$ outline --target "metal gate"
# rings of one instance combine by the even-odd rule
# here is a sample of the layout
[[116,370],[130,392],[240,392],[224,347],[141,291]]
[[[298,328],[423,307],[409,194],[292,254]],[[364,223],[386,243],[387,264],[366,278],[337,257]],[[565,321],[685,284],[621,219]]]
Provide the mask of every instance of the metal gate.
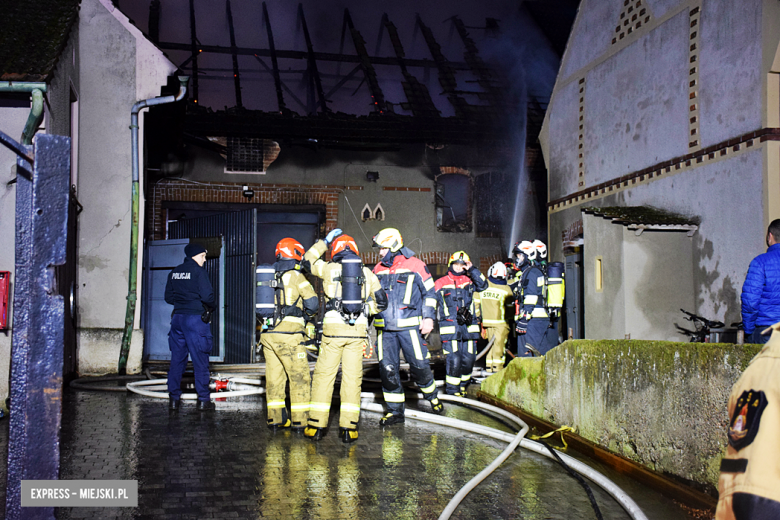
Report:
[[227,213],[213,216],[174,222],[169,225],[168,235],[170,239],[223,237],[225,264],[224,317],[225,342],[224,363],[252,363],[255,335],[255,279],[257,227],[257,218],[256,209],[246,211]]
[[[189,239],[149,241],[145,248],[142,325],[144,332],[144,361],[170,361],[171,353],[168,342],[168,335],[170,328],[170,319],[173,307],[163,299],[168,276],[172,269],[181,264],[185,256],[183,250],[190,241]],[[217,309],[212,317],[211,328],[213,339],[213,347],[208,360],[214,362],[224,362],[224,314],[225,258],[224,245],[220,236],[215,240],[208,240],[209,257],[204,265],[215,293]]]

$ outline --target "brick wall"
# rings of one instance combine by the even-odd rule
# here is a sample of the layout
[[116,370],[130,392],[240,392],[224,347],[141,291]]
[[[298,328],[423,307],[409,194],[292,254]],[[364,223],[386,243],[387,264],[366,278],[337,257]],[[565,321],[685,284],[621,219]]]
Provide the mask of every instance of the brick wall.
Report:
[[[362,190],[361,186],[315,185],[307,186],[288,184],[213,183],[195,183],[178,180],[158,181],[153,190],[151,201],[147,200],[147,229],[155,240],[165,239],[165,210],[162,206],[164,201],[232,203],[239,204],[278,204],[301,205],[325,205],[326,209],[325,232],[337,227],[339,194],[345,190]],[[255,192],[255,196],[250,200],[243,196],[242,186],[247,186]]]

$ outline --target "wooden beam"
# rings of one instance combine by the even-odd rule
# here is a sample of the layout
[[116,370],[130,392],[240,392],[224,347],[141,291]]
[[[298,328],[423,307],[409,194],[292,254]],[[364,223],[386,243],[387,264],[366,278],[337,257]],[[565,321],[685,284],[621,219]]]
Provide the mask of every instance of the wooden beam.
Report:
[[[269,46],[270,54],[272,65],[272,70],[277,97],[278,107],[280,113],[285,115],[288,111],[284,99],[279,71],[277,56],[271,23],[268,13],[266,2],[263,2],[263,17],[265,22]],[[255,55],[259,62],[263,63],[263,62]]]
[[327,105],[325,96],[323,90],[321,80],[318,69],[312,43],[306,22],[302,4],[299,2],[298,10],[307,47],[308,57],[309,73],[314,83],[319,101],[320,106],[322,113],[328,113],[330,110]]
[[237,108],[243,108],[242,101],[240,81],[240,73],[237,59],[235,35],[230,0],[226,0],[226,11],[229,27],[229,31],[231,47],[235,93],[236,104]]
[[190,59],[192,62],[192,68],[191,89],[194,102],[197,103],[198,99],[198,59],[199,49],[197,45],[196,26],[194,0],[189,0],[190,14],[190,25],[191,39],[190,48],[191,54]]

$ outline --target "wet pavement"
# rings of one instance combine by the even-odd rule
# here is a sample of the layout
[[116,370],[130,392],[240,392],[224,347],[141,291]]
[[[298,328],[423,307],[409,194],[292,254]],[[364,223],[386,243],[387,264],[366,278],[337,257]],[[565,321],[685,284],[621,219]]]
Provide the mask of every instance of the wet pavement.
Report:
[[[504,450],[506,444],[470,433],[407,419],[406,424],[379,429],[379,413],[362,412],[358,442],[344,446],[337,437],[338,418],[331,413],[329,435],[316,443],[287,430],[273,435],[265,426],[264,398],[256,396],[219,401],[215,412],[198,412],[190,401],[177,414],[167,411],[167,401],[126,393],[67,390],[63,402],[61,453],[61,479],[89,479],[138,480],[139,508],[60,508],[55,511],[59,519],[94,518],[173,518],[386,519],[437,519],[453,495]],[[463,500],[452,519],[587,519],[596,518],[583,488],[553,461],[520,449]],[[689,517],[670,500],[626,478],[599,467],[637,502],[650,519],[677,520]],[[446,415],[509,431],[502,423],[470,409],[447,403]],[[630,518],[609,495],[594,484],[593,491],[605,519]],[[0,450],[7,452],[8,419],[0,420]],[[6,455],[0,462],[0,494],[5,506]]]

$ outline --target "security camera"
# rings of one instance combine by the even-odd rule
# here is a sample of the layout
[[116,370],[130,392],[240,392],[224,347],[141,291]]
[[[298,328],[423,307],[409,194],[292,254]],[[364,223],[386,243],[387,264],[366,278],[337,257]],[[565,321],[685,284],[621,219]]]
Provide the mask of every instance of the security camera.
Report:
[[244,185],[243,187],[242,194],[245,198],[250,199],[254,198],[254,190],[250,189],[248,185]]

